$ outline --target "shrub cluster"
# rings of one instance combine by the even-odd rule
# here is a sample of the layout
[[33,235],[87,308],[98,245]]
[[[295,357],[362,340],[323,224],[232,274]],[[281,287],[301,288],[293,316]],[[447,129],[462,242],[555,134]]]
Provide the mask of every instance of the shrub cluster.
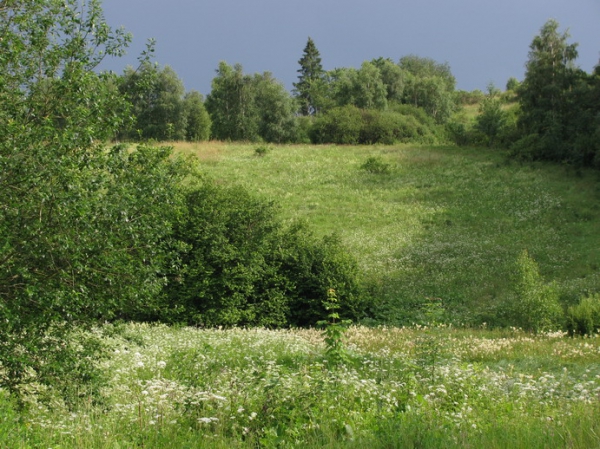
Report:
[[600,296],[599,294],[583,298],[582,298],[579,304],[570,307],[567,311],[567,328],[570,335],[592,335],[600,331]]
[[563,311],[559,302],[559,291],[554,283],[545,283],[541,275],[537,264],[527,251],[523,251],[517,259],[516,268],[515,299],[510,308],[512,313],[512,323],[526,330],[536,332],[553,331],[561,327],[561,323],[563,319]]
[[203,326],[238,325],[277,327],[290,326],[310,326],[326,316],[322,303],[329,288],[335,288],[343,306],[343,314],[355,319],[365,313],[366,304],[360,299],[359,274],[356,261],[349,256],[335,236],[318,239],[302,224],[287,226],[277,219],[276,205],[256,198],[240,187],[220,185],[213,181],[205,179],[185,193],[185,210],[175,227],[175,237],[180,243],[176,257],[182,268],[172,272],[171,281],[165,289],[165,308],[154,318]]
[[362,110],[352,105],[347,105],[329,110],[315,119],[310,130],[310,136],[313,143],[358,144],[392,144],[398,142],[412,142],[431,143],[435,142],[435,126],[432,121],[422,109],[405,105],[399,105],[395,108],[385,111],[381,111],[373,109]]

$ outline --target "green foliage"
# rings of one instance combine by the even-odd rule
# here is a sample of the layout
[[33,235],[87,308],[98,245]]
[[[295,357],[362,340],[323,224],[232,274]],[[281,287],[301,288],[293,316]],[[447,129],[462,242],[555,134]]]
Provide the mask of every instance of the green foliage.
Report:
[[521,83],[515,78],[514,77],[510,77],[507,82],[506,85],[506,89],[507,91],[516,92],[519,88]]
[[389,174],[391,171],[391,166],[389,163],[382,161],[384,160],[380,157],[373,156],[368,158],[360,167],[360,169],[374,174]]
[[449,140],[457,145],[462,146],[470,145],[474,143],[473,130],[472,122],[463,114],[457,112],[445,125],[445,129],[447,137]]
[[527,251],[523,251],[518,258],[516,266],[516,296],[512,305],[513,323],[529,331],[537,332],[552,331],[561,327],[563,312],[559,300],[559,293],[554,283],[548,284],[544,283],[536,263]]
[[369,144],[381,143],[384,144],[392,144],[403,139],[401,138],[408,127],[406,126],[412,117],[408,117],[392,112],[386,111],[382,112],[377,110],[362,110],[362,126],[360,136],[360,143]]
[[3,51],[0,60],[0,134],[0,286],[0,364],[10,373],[0,379],[0,387],[20,388],[36,371],[40,383],[53,381],[57,366],[86,372],[85,363],[78,365],[71,346],[57,343],[65,339],[75,324],[87,324],[120,316],[131,317],[154,305],[154,298],[163,285],[162,273],[169,257],[170,221],[177,212],[177,187],[184,170],[175,162],[170,162],[170,149],[141,147],[132,151],[119,147],[108,149],[98,143],[109,139],[123,124],[127,106],[116,89],[114,77],[94,71],[104,55],[120,55],[129,38],[121,32],[112,32],[103,19],[99,2],[61,1],[11,2],[0,9],[0,32]]
[[439,137],[438,127],[433,121],[422,109],[409,105],[394,105],[387,111],[376,111],[372,110],[363,112],[363,127],[361,133],[361,143],[369,144],[374,143],[391,144],[399,142],[426,143],[432,143],[438,141]]
[[277,217],[277,210],[273,204],[256,198],[240,187],[225,187],[208,180],[203,180],[186,193],[187,209],[175,229],[175,236],[182,244],[179,257],[184,268],[176,271],[166,290],[166,303],[171,310],[156,317],[209,326],[253,325],[275,327],[290,325],[311,325],[324,315],[320,299],[329,285],[335,285],[349,305],[345,309],[354,316],[364,313],[364,306],[358,303],[358,273],[355,262],[345,252],[336,240],[316,240],[303,225],[286,229]]
[[410,105],[394,105],[393,110],[383,111],[372,109],[361,110],[352,104],[328,110],[315,119],[311,128],[311,136],[313,143],[362,144],[392,144],[398,142],[430,142],[435,140],[434,133],[435,126],[423,110]]
[[344,335],[352,322],[351,320],[347,320],[341,319],[338,311],[341,307],[338,301],[336,294],[335,289],[328,289],[327,294],[327,298],[323,303],[323,307],[329,312],[326,320],[317,321],[317,325],[323,328],[325,338],[324,339],[326,346],[326,355],[331,366],[335,367],[348,361],[349,357],[344,345]]
[[359,144],[362,125],[362,115],[359,109],[351,105],[333,108],[326,113],[316,118],[313,123],[311,129],[311,139],[313,143]]
[[261,139],[267,142],[276,143],[283,143],[295,141],[297,136],[296,104],[283,85],[273,77],[269,72],[263,74],[254,76],[255,92],[255,99],[256,107],[259,112],[259,122],[258,133]]
[[423,58],[413,55],[409,55],[400,59],[399,64],[400,68],[407,72],[402,102],[423,108],[438,123],[444,123],[449,119],[456,107],[454,90],[456,82],[447,63],[441,64],[429,58]]
[[399,65],[394,63],[391,59],[381,57],[370,61],[379,71],[381,80],[386,89],[386,97],[388,102],[401,102],[403,97],[406,73],[401,69]]
[[350,319],[358,320],[370,315],[370,298],[364,295],[361,286],[361,275],[356,258],[350,254],[338,235],[332,234],[318,239],[305,224],[298,223],[287,229],[284,239],[281,270],[294,288],[289,295],[291,316],[290,323],[299,326],[311,326],[326,315],[322,299],[330,288],[334,288],[342,307],[341,312]]
[[221,60],[217,72],[217,76],[213,78],[211,91],[206,100],[206,107],[212,119],[211,135],[216,139],[225,140],[240,140],[253,141],[258,140],[258,112],[255,108],[251,77],[243,74],[243,67],[237,63],[233,68]]
[[467,91],[459,90],[455,92],[456,101],[458,105],[472,105],[479,104],[485,97],[485,95],[480,89],[476,89],[472,91]]
[[[131,109],[135,119],[133,124],[127,129],[121,130],[121,137],[131,139],[141,138],[161,141],[170,140],[185,140],[188,136],[187,125],[187,114],[189,110],[183,98],[185,90],[182,82],[172,68],[166,66],[162,68],[146,59],[141,59],[139,67],[135,70],[130,67],[126,69],[121,79],[119,88],[122,94],[131,105]],[[195,107],[198,108],[197,101]]]
[[336,69],[328,73],[329,77],[329,89],[332,102],[338,106],[353,105],[362,109],[373,109],[384,110],[387,106],[387,89],[382,79],[382,75],[378,67],[373,63],[365,61],[359,69],[347,68]]
[[210,136],[211,120],[209,115],[205,108],[203,96],[199,92],[191,91],[184,96],[184,107],[186,119],[186,130],[185,134],[186,140],[195,142],[208,140]]
[[446,310],[444,306],[442,298],[437,298],[427,297],[421,306],[422,320],[422,324],[426,326],[434,326],[444,324],[446,316]]
[[594,295],[582,298],[578,304],[568,308],[566,316],[567,316],[567,328],[570,335],[587,335],[591,336],[600,331],[600,295]]
[[266,155],[270,150],[270,149],[268,146],[264,145],[259,145],[261,146],[257,146],[254,150],[254,152],[256,155],[261,157]]
[[210,326],[246,324],[270,326],[281,326],[285,324],[288,313],[285,297],[280,292],[286,288],[285,279],[279,279],[269,263],[269,255],[275,251],[274,238],[278,229],[273,205],[253,198],[241,188],[225,188],[208,180],[186,193],[186,211],[175,229],[175,237],[186,244],[180,256],[185,270],[176,273],[177,277],[167,288],[168,303],[181,309],[182,321]]
[[518,123],[523,138],[512,147],[514,156],[524,159],[563,161],[579,165],[594,166],[600,148],[597,143],[598,117],[600,92],[596,74],[589,75],[575,66],[577,44],[568,44],[569,33],[559,33],[557,21],[550,20],[540,29],[540,34],[533,39],[530,49],[525,78],[517,91],[521,110]]
[[305,116],[318,114],[322,106],[326,86],[324,77],[325,73],[322,67],[320,54],[313,40],[309,37],[306,45],[303,51],[303,56],[298,62],[300,66],[298,80],[294,85],[294,93],[300,105],[300,113]]
[[288,142],[294,140],[296,136],[296,123],[294,115],[295,111],[294,104],[289,94],[277,80],[269,73],[250,75],[244,75],[242,66],[238,64],[232,67],[225,62],[221,62],[217,71],[217,75],[212,82],[212,89],[206,100],[206,107],[212,119],[212,136],[221,140],[246,141]]
[[501,100],[495,95],[491,93],[480,103],[479,114],[476,119],[475,127],[479,131],[486,137],[488,146],[493,147],[497,141],[499,136],[502,134],[507,122],[507,114],[502,108]]

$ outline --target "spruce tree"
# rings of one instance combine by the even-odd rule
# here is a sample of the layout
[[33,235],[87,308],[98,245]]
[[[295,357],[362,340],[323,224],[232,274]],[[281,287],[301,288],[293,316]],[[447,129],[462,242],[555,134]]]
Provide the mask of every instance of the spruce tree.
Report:
[[302,58],[297,62],[300,64],[299,75],[299,81],[294,84],[294,92],[300,104],[300,113],[303,115],[314,115],[318,113],[324,96],[325,79],[324,77],[325,73],[322,66],[320,54],[313,40],[309,37],[306,45],[304,49]]

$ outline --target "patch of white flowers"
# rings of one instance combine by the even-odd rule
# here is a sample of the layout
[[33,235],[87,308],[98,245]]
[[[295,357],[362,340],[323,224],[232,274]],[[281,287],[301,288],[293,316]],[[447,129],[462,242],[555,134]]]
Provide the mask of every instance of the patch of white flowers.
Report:
[[[104,391],[106,412],[99,421],[86,411],[75,414],[67,409],[41,407],[33,413],[32,424],[74,434],[110,424],[127,423],[142,428],[175,425],[196,426],[200,429],[224,429],[241,435],[278,428],[282,422],[305,430],[319,427],[324,420],[350,427],[355,435],[366,429],[373,420],[392,419],[399,414],[434,414],[438,423],[477,432],[482,424],[481,410],[491,411],[508,405],[519,413],[531,413],[557,420],[570,411],[570,404],[591,404],[600,397],[600,339],[573,340],[556,333],[534,337],[517,331],[511,336],[490,338],[447,330],[436,336],[439,353],[432,366],[417,367],[418,338],[428,328],[349,328],[347,345],[356,363],[329,370],[324,358],[322,334],[315,330],[288,330],[274,331],[263,329],[200,330],[190,328],[176,329],[158,325],[129,324],[125,331],[136,339],[114,336],[108,343],[114,347],[111,358],[98,363],[112,378]],[[551,357],[590,364],[585,372],[578,373],[565,369],[559,372],[523,372],[511,365],[491,368],[484,361],[501,358],[513,351],[524,353],[544,350]]]

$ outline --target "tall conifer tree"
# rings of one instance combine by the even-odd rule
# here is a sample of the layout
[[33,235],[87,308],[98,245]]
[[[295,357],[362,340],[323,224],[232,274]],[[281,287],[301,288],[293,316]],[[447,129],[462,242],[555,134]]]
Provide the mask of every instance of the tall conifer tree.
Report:
[[309,37],[306,45],[304,49],[302,58],[297,62],[300,64],[299,75],[299,81],[294,84],[294,92],[300,103],[300,113],[303,115],[312,115],[317,114],[320,108],[324,94],[325,80],[325,73],[322,66],[320,54],[313,40]]

